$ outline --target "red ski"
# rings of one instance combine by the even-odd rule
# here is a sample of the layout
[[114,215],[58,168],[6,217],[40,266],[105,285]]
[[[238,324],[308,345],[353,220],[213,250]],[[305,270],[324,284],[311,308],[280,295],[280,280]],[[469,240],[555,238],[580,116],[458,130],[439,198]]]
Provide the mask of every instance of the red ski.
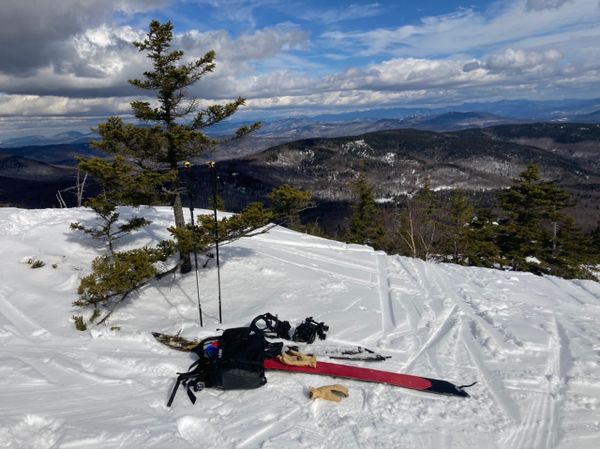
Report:
[[284,364],[277,359],[274,358],[270,359],[265,359],[264,364],[265,369],[313,374],[386,384],[416,390],[440,394],[464,397],[469,397],[469,394],[463,389],[474,385],[457,386],[447,381],[427,378],[418,376],[396,373],[372,369],[338,364],[318,361],[316,368],[308,367],[291,366]]

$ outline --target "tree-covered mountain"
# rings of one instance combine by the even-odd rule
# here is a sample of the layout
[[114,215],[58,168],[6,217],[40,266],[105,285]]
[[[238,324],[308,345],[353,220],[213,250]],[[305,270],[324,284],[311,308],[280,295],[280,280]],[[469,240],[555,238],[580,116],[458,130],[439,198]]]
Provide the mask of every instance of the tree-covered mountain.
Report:
[[[386,197],[413,192],[426,177],[430,178],[433,190],[460,187],[471,190],[496,189],[506,187],[511,179],[524,169],[528,163],[532,162],[542,167],[543,175],[547,178],[560,180],[565,184],[588,184],[598,182],[598,171],[590,167],[585,158],[574,157],[541,147],[514,142],[504,127],[489,128],[440,133],[410,129],[388,130],[349,137],[305,139],[280,145],[238,161],[236,165],[244,163],[250,167],[269,167],[267,177],[276,179],[280,182],[291,182],[310,189],[320,198],[335,199],[348,199],[348,182],[356,178],[359,171],[364,171],[376,187],[378,197]],[[591,133],[572,136],[577,143],[588,142],[600,152],[600,134]],[[579,125],[554,125],[547,128],[547,140],[564,139],[564,131],[556,127],[566,127],[578,129]],[[515,125],[524,136],[540,130],[534,125]]]
[[[273,187],[286,183],[310,191],[321,208],[318,212],[326,215],[347,214],[348,208],[341,212],[339,205],[351,199],[351,185],[362,169],[375,187],[375,195],[380,201],[415,191],[428,177],[434,190],[441,191],[458,187],[483,195],[487,192],[508,187],[511,181],[531,162],[539,166],[544,179],[557,180],[579,200],[578,214],[591,225],[597,220],[600,201],[600,126],[580,123],[530,123],[505,125],[448,132],[439,132],[411,129],[385,130],[343,137],[319,137],[290,141],[244,157],[217,161],[220,194],[229,210],[240,210],[250,201],[263,200]],[[21,152],[33,159],[65,161],[71,154],[87,148],[66,145],[5,150],[0,153]],[[208,169],[198,160],[193,175],[199,205],[207,205],[212,189]],[[0,166],[0,203],[25,205],[16,190],[5,188],[14,177]],[[43,184],[33,180],[30,189],[44,189]],[[43,206],[36,200],[35,207]]]

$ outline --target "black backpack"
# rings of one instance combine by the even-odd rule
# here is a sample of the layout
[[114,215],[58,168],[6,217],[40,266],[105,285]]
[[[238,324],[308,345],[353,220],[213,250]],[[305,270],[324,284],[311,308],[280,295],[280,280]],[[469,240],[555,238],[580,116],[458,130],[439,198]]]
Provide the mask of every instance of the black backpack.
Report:
[[211,387],[225,390],[258,388],[266,383],[264,364],[265,354],[268,345],[261,331],[247,327],[241,327],[224,330],[222,336],[203,339],[193,351],[199,356],[198,360],[191,365],[187,373],[178,373],[177,381],[166,406],[171,406],[180,383],[186,387],[188,396],[193,404],[197,400],[194,393],[206,387]]

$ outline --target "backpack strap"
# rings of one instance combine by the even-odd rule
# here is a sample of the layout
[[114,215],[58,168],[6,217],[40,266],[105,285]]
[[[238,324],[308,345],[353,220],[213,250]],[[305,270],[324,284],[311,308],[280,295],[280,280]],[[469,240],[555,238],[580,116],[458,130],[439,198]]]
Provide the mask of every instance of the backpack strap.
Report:
[[186,388],[188,396],[193,405],[196,401],[196,395],[192,392],[198,392],[204,388],[204,384],[201,380],[198,372],[194,371],[195,372],[183,373],[179,373],[174,387],[167,403],[167,407],[170,407],[181,384]]
[[[190,365],[187,373],[177,373],[178,375],[176,382],[167,403],[167,407],[170,407],[175,397],[180,385],[183,384],[186,388],[188,396],[193,405],[196,401],[196,395],[192,392],[198,392],[204,388],[203,377],[203,370],[201,364],[204,360],[204,356],[200,356],[200,358]],[[202,347],[202,342],[198,346]]]

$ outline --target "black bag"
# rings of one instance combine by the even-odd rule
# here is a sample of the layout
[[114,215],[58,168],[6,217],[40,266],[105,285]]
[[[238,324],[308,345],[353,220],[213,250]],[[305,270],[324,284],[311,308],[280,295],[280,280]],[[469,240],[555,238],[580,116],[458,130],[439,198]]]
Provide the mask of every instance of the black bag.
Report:
[[267,343],[262,332],[246,327],[226,329],[221,337],[212,337],[202,340],[193,351],[199,356],[198,360],[191,365],[187,373],[179,373],[176,384],[166,406],[171,406],[178,388],[181,383],[186,387],[188,396],[193,404],[197,397],[193,394],[205,387],[219,388],[225,390],[258,388],[266,383],[264,366],[265,352]]

